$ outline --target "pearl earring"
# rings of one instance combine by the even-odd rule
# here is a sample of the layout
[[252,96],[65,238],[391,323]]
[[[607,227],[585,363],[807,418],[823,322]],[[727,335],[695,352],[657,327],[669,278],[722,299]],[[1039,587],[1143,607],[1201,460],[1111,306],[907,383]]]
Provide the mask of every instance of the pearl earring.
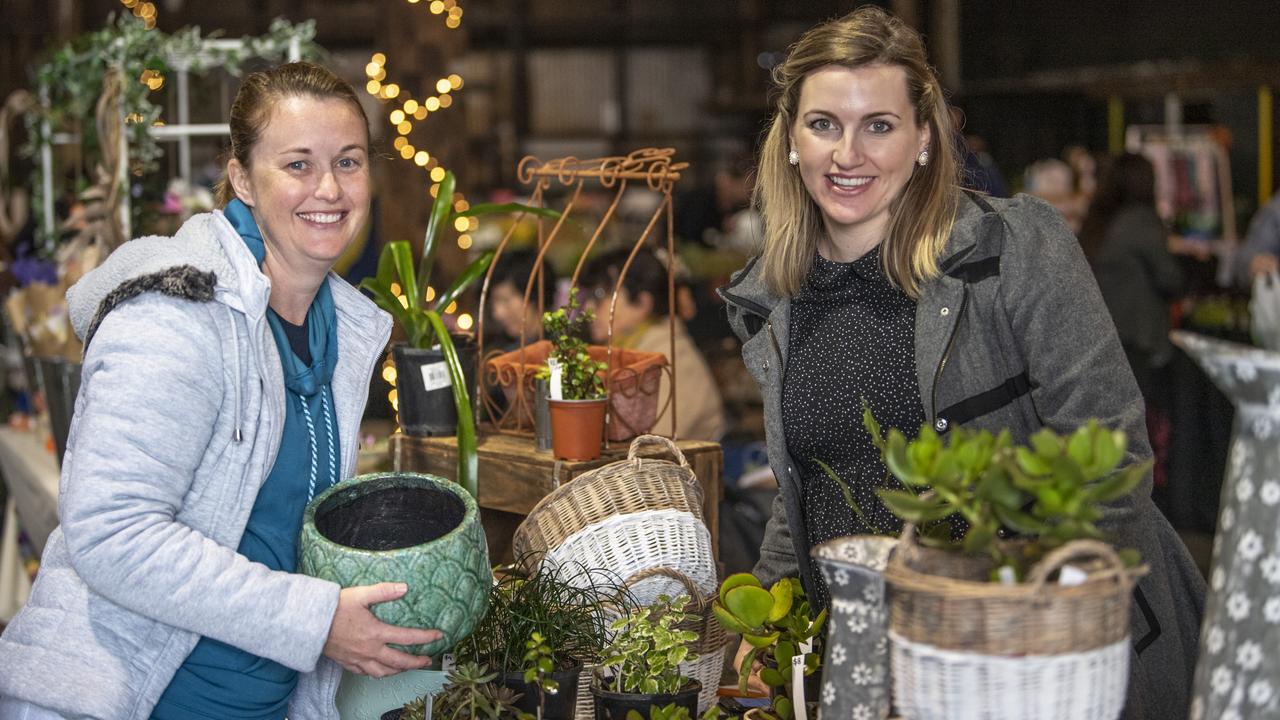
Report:
[[788,155],[788,160],[790,164],[794,166],[799,164],[799,155],[796,150],[792,149]]
[[929,156],[929,152],[926,150],[922,150],[919,154],[916,161],[918,165],[922,167],[928,164]]

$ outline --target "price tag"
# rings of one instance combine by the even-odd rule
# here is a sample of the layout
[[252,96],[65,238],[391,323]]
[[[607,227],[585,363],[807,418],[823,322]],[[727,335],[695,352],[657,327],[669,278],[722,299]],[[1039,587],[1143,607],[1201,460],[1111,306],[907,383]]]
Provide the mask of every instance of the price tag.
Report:
[[455,662],[454,654],[450,653],[446,653],[441,657],[440,670],[447,673],[453,670]]
[[795,720],[807,720],[807,709],[804,688],[805,652],[802,650],[791,658],[792,672],[792,701]]
[[562,387],[563,375],[563,368],[559,361],[555,358],[549,358],[547,362],[550,370],[549,386],[550,396],[550,400],[564,400]]
[[451,383],[446,362],[442,362],[444,361],[420,366],[425,391],[431,391],[450,387]]

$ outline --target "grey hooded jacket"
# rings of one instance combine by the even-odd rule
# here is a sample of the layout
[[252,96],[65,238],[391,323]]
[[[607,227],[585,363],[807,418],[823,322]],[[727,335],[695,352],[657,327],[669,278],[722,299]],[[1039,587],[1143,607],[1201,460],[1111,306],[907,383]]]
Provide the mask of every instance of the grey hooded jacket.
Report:
[[[957,425],[995,431],[1007,428],[1019,443],[1043,426],[1065,433],[1092,418],[1127,433],[1129,463],[1150,458],[1142,400],[1106,307],[1076,239],[1053,207],[1026,195],[1004,200],[965,194],[941,259],[942,276],[925,284],[917,304],[914,345],[920,395],[928,422],[942,434]],[[1151,570],[1135,591],[1132,612],[1132,674],[1125,717],[1166,720],[1187,716],[1204,596],[1204,582],[1178,536],[1152,503],[1150,475],[1130,496],[1108,508],[1102,525],[1120,547],[1136,547]],[[754,259],[719,292],[727,304],[730,323],[743,343],[742,355],[763,396],[768,454],[779,488],[754,572],[767,586],[783,576],[799,576],[811,593],[814,581],[810,563],[795,561],[810,556],[799,484],[782,426],[781,399],[787,352],[790,302],[769,293]]]
[[[265,317],[271,286],[236,232],[219,212],[192,217],[173,238],[149,237],[125,244],[68,292],[73,324],[86,343],[81,386],[62,470],[59,500],[60,525],[50,537],[31,597],[0,639],[0,696],[24,700],[71,717],[144,720],[200,636],[209,636],[301,672],[288,714],[296,720],[332,720],[338,717],[334,699],[342,669],[322,654],[341,589],[334,583],[268,569],[235,552],[260,487],[275,461],[286,413],[281,361]],[[355,470],[358,431],[374,366],[389,337],[391,319],[347,283],[331,274],[329,281],[336,307],[340,351],[332,382],[345,477]]]

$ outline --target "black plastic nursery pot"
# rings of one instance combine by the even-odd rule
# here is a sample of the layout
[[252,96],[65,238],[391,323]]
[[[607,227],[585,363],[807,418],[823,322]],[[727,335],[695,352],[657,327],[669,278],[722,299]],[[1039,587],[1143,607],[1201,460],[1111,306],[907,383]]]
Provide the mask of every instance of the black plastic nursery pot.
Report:
[[399,720],[399,719],[403,713],[403,708],[397,708],[381,713],[380,720]]
[[[560,685],[557,693],[546,695],[543,713],[543,720],[571,720],[575,717],[580,677],[582,670],[581,665],[567,670],[552,672],[551,677]],[[524,682],[524,672],[510,671],[504,673],[502,684],[522,695],[515,705],[519,710],[535,715],[538,707],[538,692],[534,684]]]
[[[397,343],[392,349],[396,370],[397,409],[399,425],[406,435],[420,437],[456,435],[457,418],[452,387],[443,354],[439,349],[420,349]],[[475,345],[469,336],[452,336],[459,357],[469,395],[474,395]]]
[[595,720],[626,720],[628,711],[634,710],[645,718],[650,717],[650,706],[663,707],[672,704],[687,708],[692,718],[697,716],[698,697],[702,687],[701,683],[690,678],[679,692],[671,694],[654,694],[620,693],[604,689],[598,678],[592,682],[591,691],[594,697]]

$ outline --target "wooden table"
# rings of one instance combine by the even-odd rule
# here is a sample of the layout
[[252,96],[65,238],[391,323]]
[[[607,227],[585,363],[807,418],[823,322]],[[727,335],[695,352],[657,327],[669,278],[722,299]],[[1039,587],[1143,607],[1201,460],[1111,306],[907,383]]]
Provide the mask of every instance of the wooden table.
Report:
[[[482,518],[489,544],[490,558],[494,564],[511,561],[511,541],[516,527],[541,499],[557,487],[590,470],[626,457],[630,443],[615,443],[595,461],[557,461],[549,451],[537,452],[533,438],[495,433],[482,436],[478,444],[478,480]],[[424,472],[455,480],[457,444],[455,437],[418,438],[398,434],[391,435],[390,448],[393,469],[397,471]],[[682,440],[677,442],[702,486],[704,497],[704,517],[711,535],[713,552],[718,556],[718,523],[719,505],[723,495],[722,480],[723,455],[719,443]],[[666,454],[660,446],[644,446],[641,456],[660,456]]]

